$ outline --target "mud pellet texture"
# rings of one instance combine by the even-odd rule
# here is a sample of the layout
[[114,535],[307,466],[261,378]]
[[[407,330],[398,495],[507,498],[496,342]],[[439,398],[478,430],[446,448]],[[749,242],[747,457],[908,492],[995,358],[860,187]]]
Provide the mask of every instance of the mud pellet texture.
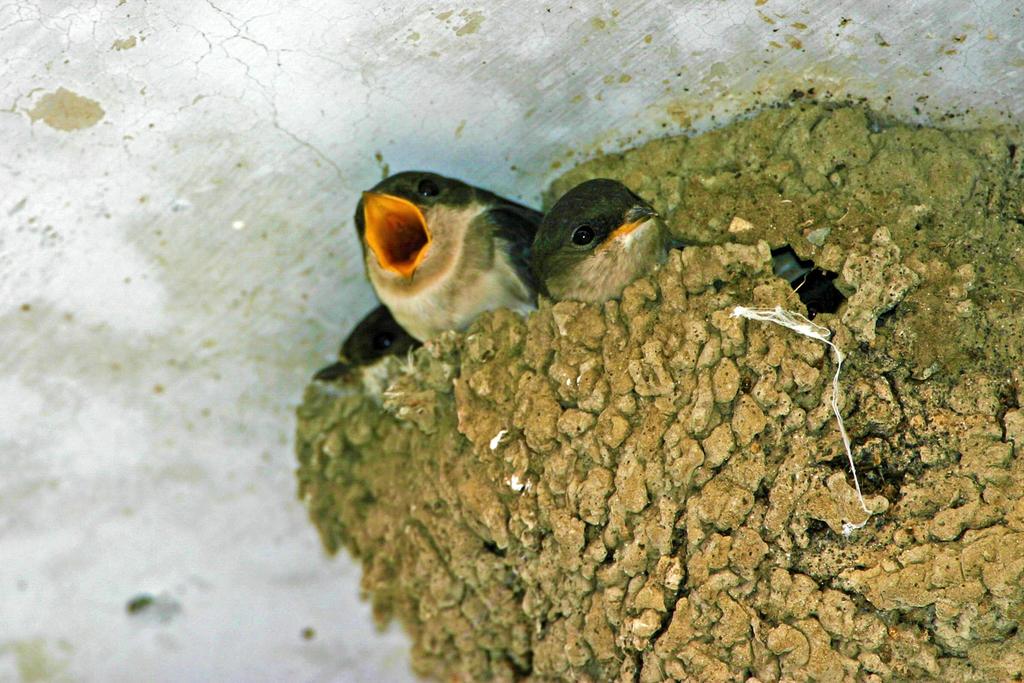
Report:
[[[396,617],[412,636],[414,664],[420,673],[439,680],[746,681],[1020,680],[1024,665],[1024,439],[1024,315],[1024,184],[1019,131],[956,132],[900,125],[857,107],[807,105],[775,110],[695,138],[669,138],[582,165],[555,183],[551,197],[589,176],[617,177],[654,202],[676,236],[692,244],[605,306],[546,302],[526,319],[503,310],[483,316],[465,334],[447,333],[406,358],[389,360],[385,392],[311,385],[298,412],[299,491],[329,551],[347,548],[364,566],[363,586],[381,623]],[[736,305],[804,310],[796,292],[772,273],[770,249],[785,245],[832,272],[846,300],[837,312],[817,316],[846,354],[839,399],[871,517],[859,507],[830,403],[834,358],[825,346],[781,327],[729,317]],[[866,526],[844,537],[843,526],[866,520]]]

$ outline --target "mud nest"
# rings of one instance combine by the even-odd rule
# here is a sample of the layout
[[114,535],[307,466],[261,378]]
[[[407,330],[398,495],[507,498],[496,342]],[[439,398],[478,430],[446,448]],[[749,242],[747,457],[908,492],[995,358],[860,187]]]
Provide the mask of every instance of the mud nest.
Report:
[[[900,126],[857,107],[805,106],[776,110],[696,138],[670,138],[583,165],[555,183],[551,193],[598,174],[620,179],[656,203],[677,236],[701,245],[673,253],[665,266],[604,306],[547,302],[525,319],[503,310],[482,316],[466,333],[442,335],[407,358],[390,359],[383,393],[312,384],[298,413],[299,489],[329,551],[344,547],[364,564],[363,586],[382,623],[396,616],[411,634],[416,671],[438,679],[711,680],[1010,680],[1024,669],[1024,411],[1020,410],[1024,346],[1024,186],[1015,130],[956,132]],[[836,313],[817,316],[847,355],[839,397],[871,515],[865,527],[845,538],[841,525],[863,520],[829,402],[834,364],[824,345],[773,325],[728,317],[734,305],[804,309],[797,292],[772,273],[770,249],[786,246],[830,272],[847,299]]]

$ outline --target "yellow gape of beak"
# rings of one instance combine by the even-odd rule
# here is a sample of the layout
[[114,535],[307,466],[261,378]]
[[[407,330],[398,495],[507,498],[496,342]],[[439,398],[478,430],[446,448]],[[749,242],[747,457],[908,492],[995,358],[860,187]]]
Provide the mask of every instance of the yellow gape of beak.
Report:
[[431,241],[431,236],[423,214],[416,205],[402,198],[382,193],[364,192],[363,197],[363,210],[366,242],[375,255],[381,267],[406,277],[411,277],[428,252]]
[[650,220],[653,216],[644,216],[638,220],[624,223],[611,232],[604,241],[598,248],[600,249],[608,247],[615,243],[615,240],[624,237],[639,228]]

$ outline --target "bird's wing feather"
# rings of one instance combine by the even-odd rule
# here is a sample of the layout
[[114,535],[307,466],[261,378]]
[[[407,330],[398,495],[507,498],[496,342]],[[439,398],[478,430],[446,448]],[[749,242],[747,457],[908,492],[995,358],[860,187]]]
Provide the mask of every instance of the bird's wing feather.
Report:
[[487,208],[485,212],[488,222],[493,226],[494,236],[506,245],[505,249],[518,276],[534,290],[537,290],[537,283],[530,266],[530,253],[533,240],[542,217],[541,213],[513,202],[501,201]]
[[365,259],[366,254],[366,246],[364,237],[365,231],[364,202],[361,197],[357,205],[353,218],[353,222],[357,233],[357,242]]

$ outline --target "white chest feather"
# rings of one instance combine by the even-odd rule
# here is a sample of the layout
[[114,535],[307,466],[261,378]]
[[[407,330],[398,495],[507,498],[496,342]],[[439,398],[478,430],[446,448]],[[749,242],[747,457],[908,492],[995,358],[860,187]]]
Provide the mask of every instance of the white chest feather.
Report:
[[523,285],[503,255],[496,259],[492,268],[481,271],[468,271],[451,274],[414,293],[380,292],[382,301],[390,309],[396,320],[414,337],[424,340],[446,330],[462,330],[483,312],[503,307],[524,312],[534,309],[532,293]]

